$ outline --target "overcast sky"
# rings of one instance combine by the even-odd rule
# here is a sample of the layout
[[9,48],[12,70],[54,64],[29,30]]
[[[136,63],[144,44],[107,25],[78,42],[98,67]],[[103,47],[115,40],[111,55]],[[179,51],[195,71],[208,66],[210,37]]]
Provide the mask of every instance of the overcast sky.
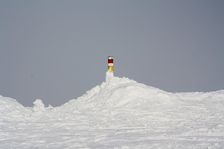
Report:
[[142,83],[168,91],[175,92],[210,91],[224,89],[224,0],[78,0],[46,0],[38,0],[34,1],[26,0],[0,0],[0,94],[4,96],[8,96],[16,99],[25,106],[31,106],[33,101],[37,98],[41,98],[46,105],[50,104],[54,106],[63,104],[69,100],[80,96],[88,90],[104,81],[107,67],[107,56],[112,54],[115,58],[116,75],[120,77],[124,76]]

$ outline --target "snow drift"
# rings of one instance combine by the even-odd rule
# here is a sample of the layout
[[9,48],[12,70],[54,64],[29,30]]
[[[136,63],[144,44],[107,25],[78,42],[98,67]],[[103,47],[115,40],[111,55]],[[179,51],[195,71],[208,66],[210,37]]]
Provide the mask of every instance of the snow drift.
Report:
[[[206,92],[178,93],[171,93],[136,82],[127,78],[109,77],[106,81],[88,91],[82,96],[76,99],[73,99],[63,105],[56,107],[45,107],[41,100],[35,100],[33,108],[29,107],[24,107],[13,99],[4,97],[0,97],[0,144],[0,148],[28,148],[32,146],[32,148],[113,148],[206,148],[221,148],[224,144],[224,91]],[[34,144],[38,141],[42,141],[42,144]],[[30,137],[21,138],[21,135]],[[14,133],[8,133],[13,131],[14,129]]]

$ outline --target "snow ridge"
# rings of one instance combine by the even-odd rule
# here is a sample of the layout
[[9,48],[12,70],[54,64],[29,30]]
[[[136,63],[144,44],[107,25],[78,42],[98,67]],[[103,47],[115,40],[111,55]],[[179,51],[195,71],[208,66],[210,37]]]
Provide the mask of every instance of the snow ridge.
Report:
[[203,92],[181,93],[172,93],[161,90],[129,79],[124,77],[122,78],[111,76],[107,74],[106,81],[88,91],[82,96],[76,99],[73,99],[63,105],[56,107],[51,107],[46,108],[41,99],[37,99],[34,103],[34,107],[32,108],[23,106],[14,99],[0,96],[0,114],[10,118],[12,116],[16,114],[29,116],[31,112],[38,113],[46,112],[49,114],[53,112],[55,115],[55,112],[60,114],[65,113],[67,114],[75,112],[85,111],[101,111],[121,109],[137,110],[141,111],[145,110],[146,111],[153,108],[153,109],[160,108],[160,110],[164,110],[168,108],[172,108],[179,107],[183,106],[186,102],[194,101],[207,102],[210,104],[215,104],[216,107],[222,106],[224,99],[224,90],[222,90],[211,92]]

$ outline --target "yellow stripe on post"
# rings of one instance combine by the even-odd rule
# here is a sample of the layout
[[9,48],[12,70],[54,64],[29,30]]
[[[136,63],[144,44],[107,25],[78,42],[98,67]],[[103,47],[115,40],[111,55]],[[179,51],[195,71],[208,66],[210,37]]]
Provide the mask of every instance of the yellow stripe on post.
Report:
[[114,71],[114,66],[108,66],[108,72],[113,73]]

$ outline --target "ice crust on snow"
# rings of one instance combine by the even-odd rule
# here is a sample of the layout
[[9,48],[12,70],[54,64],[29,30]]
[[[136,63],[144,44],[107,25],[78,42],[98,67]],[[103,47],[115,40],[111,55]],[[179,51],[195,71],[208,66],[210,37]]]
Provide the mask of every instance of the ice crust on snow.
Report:
[[34,103],[34,107],[25,107],[20,104],[14,99],[0,96],[0,148],[96,148],[160,148],[164,149],[171,148],[181,148],[185,149],[196,148],[198,149],[207,148],[215,149],[224,147],[224,90],[209,92],[175,93],[167,92],[126,78],[122,78],[106,75],[106,81],[88,91],[82,96],[76,99],[73,99],[63,105],[56,107],[45,107],[41,99],[37,99]]

